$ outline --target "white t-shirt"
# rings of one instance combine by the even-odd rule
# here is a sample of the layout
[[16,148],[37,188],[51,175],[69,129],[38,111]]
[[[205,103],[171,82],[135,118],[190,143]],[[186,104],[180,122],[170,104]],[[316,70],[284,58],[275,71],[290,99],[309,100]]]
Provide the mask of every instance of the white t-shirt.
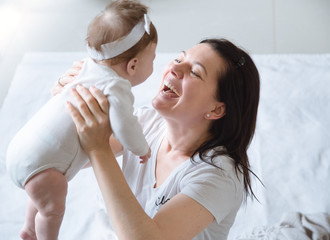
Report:
[[156,155],[166,130],[165,122],[153,108],[141,108],[136,113],[137,116],[152,152],[151,158],[144,164],[140,164],[138,158],[129,151],[124,149],[123,156],[122,170],[131,189],[139,202],[147,214],[152,218],[163,205],[177,194],[182,193],[192,198],[208,209],[215,219],[209,226],[194,238],[194,240],[208,240],[212,239],[217,240],[226,239],[242,201],[244,188],[243,183],[243,177],[241,173],[235,171],[233,159],[225,156],[215,157],[214,162],[220,169],[203,162],[196,155],[194,163],[190,160],[184,162],[172,171],[172,172],[166,180],[161,186],[154,188],[155,182],[155,167]]

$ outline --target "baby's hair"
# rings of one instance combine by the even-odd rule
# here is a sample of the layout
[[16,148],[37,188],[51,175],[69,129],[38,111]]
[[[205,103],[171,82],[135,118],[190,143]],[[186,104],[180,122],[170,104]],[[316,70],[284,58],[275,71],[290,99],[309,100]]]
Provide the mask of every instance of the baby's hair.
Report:
[[[133,27],[137,24],[144,18],[144,14],[147,14],[148,10],[147,6],[133,0],[116,0],[108,4],[104,10],[97,16],[93,19],[88,28],[87,38],[86,39],[89,47],[93,48],[98,51],[101,51],[101,45],[112,42],[125,36],[131,31]],[[126,61],[128,61],[136,56],[139,52],[145,48],[152,42],[157,43],[158,39],[157,32],[152,22],[150,25],[150,35],[145,32],[143,36],[138,43],[123,53],[105,61],[111,65],[114,65]]]

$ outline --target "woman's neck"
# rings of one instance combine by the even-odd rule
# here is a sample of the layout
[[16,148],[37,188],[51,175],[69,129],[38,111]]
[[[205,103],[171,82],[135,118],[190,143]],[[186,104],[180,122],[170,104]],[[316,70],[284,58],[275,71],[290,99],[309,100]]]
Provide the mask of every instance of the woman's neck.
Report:
[[190,159],[192,155],[199,146],[206,140],[206,136],[207,130],[201,127],[202,124],[188,127],[181,123],[175,122],[166,121],[167,125],[167,130],[163,139],[160,147],[157,154],[156,168],[155,171],[156,182],[155,187],[159,186],[164,182],[174,169],[184,162]]
[[167,131],[164,138],[163,143],[168,151],[173,153],[175,152],[183,156],[191,157],[192,155],[199,146],[206,141],[209,135],[207,134],[208,130],[206,125],[201,124],[197,124],[190,126],[183,126],[181,127],[177,124],[172,124],[167,121]]

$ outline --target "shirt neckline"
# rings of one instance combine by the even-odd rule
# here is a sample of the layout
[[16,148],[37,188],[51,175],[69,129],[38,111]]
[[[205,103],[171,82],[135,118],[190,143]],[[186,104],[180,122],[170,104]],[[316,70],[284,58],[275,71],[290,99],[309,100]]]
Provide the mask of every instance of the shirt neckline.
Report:
[[162,142],[164,138],[166,133],[166,129],[164,129],[160,137],[157,141],[155,145],[155,149],[152,154],[152,160],[153,158],[152,165],[151,173],[152,183],[152,189],[155,191],[159,189],[163,186],[167,184],[168,180],[169,182],[170,180],[174,174],[178,172],[185,164],[187,164],[191,158],[181,163],[176,167],[175,167],[169,175],[161,185],[157,187],[155,187],[156,183],[156,166],[157,156],[161,143]]

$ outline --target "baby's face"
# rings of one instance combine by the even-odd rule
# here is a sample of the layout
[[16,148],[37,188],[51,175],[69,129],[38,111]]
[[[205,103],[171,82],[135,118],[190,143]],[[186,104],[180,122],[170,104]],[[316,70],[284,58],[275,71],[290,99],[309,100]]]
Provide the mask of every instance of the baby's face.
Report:
[[156,55],[155,51],[156,51],[157,44],[155,43],[150,43],[147,47],[138,53],[136,57],[137,57],[138,61],[139,61],[137,71],[135,75],[133,80],[131,82],[132,86],[135,86],[143,82],[152,74],[153,70],[153,63]]

